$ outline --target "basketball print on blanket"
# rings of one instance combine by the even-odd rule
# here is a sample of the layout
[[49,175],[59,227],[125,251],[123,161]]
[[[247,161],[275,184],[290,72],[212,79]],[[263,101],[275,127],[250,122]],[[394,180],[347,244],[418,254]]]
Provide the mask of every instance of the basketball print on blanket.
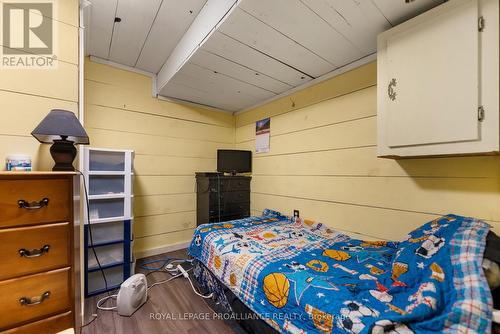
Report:
[[289,281],[285,275],[281,273],[271,273],[264,278],[263,285],[263,289],[268,301],[272,305],[277,308],[281,308],[285,306],[288,300],[288,296],[290,288],[290,284]]

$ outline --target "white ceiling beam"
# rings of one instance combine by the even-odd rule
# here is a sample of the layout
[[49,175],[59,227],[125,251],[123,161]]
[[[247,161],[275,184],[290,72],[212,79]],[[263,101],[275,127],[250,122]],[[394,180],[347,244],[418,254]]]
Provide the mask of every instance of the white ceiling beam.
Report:
[[170,55],[161,69],[157,76],[157,88],[159,93],[165,87],[170,80],[189,59],[192,55],[217,28],[218,26],[235,6],[239,0],[208,0],[189,28]]

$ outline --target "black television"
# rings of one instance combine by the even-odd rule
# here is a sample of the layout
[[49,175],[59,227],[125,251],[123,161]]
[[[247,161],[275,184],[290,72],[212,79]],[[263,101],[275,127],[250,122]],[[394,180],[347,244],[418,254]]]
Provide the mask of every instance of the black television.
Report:
[[247,173],[252,171],[252,152],[244,150],[230,150],[222,149],[217,151],[217,171],[222,172],[234,174],[239,173]]

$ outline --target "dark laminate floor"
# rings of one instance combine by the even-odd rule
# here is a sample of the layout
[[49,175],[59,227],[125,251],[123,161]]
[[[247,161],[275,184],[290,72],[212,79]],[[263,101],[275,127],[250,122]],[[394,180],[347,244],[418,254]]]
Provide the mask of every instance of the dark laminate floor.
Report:
[[[90,334],[97,333],[115,333],[120,334],[135,333],[169,333],[182,334],[187,333],[191,334],[200,333],[233,334],[231,328],[222,320],[213,319],[207,320],[158,320],[150,319],[150,313],[169,313],[177,316],[188,312],[200,314],[213,314],[213,312],[202,299],[193,292],[187,280],[183,278],[178,278],[167,283],[153,287],[149,292],[148,301],[130,317],[121,317],[114,311],[107,311],[97,310],[98,318],[82,329],[82,333]],[[85,300],[85,324],[91,319],[90,315],[96,312],[96,301],[108,294],[102,294]],[[138,268],[143,261],[167,256],[179,258],[187,258],[185,249],[137,261],[136,272],[148,272]],[[148,276],[148,285],[169,278],[170,274],[162,273],[153,273]],[[110,306],[115,304],[111,301],[104,306]],[[116,294],[117,290],[111,293]]]

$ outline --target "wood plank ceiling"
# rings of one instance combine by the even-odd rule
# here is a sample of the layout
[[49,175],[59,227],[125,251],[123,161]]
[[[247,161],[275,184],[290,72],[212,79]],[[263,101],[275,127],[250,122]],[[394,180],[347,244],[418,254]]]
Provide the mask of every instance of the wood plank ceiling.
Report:
[[[210,106],[229,111],[242,110],[292,89],[302,84],[376,52],[376,36],[381,32],[445,1],[443,0],[414,0],[408,3],[404,0],[185,0],[92,0],[86,50],[87,54],[168,78],[163,82],[158,81],[158,94],[164,96]],[[191,37],[203,22],[193,23],[200,13],[211,13],[221,2],[225,2],[221,19],[216,19],[212,27],[203,27],[204,34],[191,50],[175,50],[185,48],[189,41],[181,41],[184,36]],[[173,68],[166,68],[178,54],[188,54],[178,61],[181,65]],[[121,18],[121,22],[115,22],[115,17]],[[174,73],[166,76],[160,72]]]

